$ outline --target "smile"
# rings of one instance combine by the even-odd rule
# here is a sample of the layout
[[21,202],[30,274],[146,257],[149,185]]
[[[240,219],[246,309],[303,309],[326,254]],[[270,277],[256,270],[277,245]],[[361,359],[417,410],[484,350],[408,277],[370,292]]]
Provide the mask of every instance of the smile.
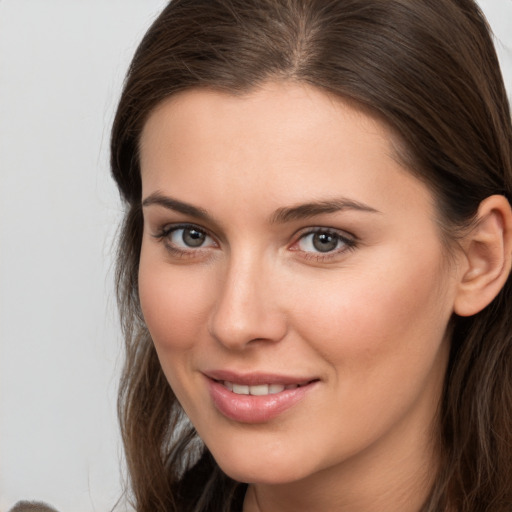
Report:
[[280,393],[286,390],[295,389],[308,383],[286,385],[280,384],[267,384],[251,385],[239,384],[225,380],[222,384],[228,390],[236,394],[242,395],[265,396]]
[[222,371],[205,374],[206,382],[212,402],[217,411],[228,419],[241,423],[262,423],[273,420],[288,410],[298,405],[321,382],[317,378],[312,380],[274,375],[250,374],[241,375]]

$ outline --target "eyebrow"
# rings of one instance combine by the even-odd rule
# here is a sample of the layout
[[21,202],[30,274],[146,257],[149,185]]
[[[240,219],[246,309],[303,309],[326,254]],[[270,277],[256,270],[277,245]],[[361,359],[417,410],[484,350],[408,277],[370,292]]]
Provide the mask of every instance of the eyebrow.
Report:
[[346,210],[353,210],[371,213],[380,213],[379,211],[363,203],[345,198],[335,198],[337,199],[300,204],[296,206],[280,208],[271,216],[271,223],[283,223],[311,218],[323,214],[334,213]]
[[205,209],[198,207],[192,205],[167,196],[162,195],[160,192],[156,192],[151,194],[142,201],[142,206],[145,207],[153,205],[157,205],[173,211],[198,218],[204,220],[213,220]]
[[[336,198],[336,199],[305,203],[294,206],[280,208],[275,211],[270,218],[270,223],[285,223],[310,218],[323,214],[334,213],[346,210],[353,210],[371,213],[380,213],[379,211],[363,203],[345,198]],[[204,209],[181,201],[171,197],[163,195],[159,192],[155,192],[142,201],[142,206],[145,207],[153,205],[157,205],[173,211],[187,215],[206,221],[214,222],[213,217]]]

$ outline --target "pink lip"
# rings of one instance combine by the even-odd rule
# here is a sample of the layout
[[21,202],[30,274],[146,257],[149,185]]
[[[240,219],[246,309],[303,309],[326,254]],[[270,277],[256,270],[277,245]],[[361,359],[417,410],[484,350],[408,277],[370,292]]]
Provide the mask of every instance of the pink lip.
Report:
[[227,370],[212,370],[204,372],[204,373],[208,378],[219,381],[226,381],[233,382],[244,385],[257,385],[274,383],[275,384],[281,384],[285,386],[297,384],[304,384],[313,380],[319,380],[310,377],[288,376],[271,373],[251,372],[253,373],[239,373]]
[[[242,423],[262,423],[273,419],[302,400],[318,381],[317,379],[300,378],[271,374],[238,374],[227,371],[212,371],[205,374],[211,398],[216,408],[226,417]],[[227,381],[245,385],[274,384],[288,385],[301,384],[298,388],[284,390],[278,393],[261,396],[235,394],[223,385],[223,381]]]

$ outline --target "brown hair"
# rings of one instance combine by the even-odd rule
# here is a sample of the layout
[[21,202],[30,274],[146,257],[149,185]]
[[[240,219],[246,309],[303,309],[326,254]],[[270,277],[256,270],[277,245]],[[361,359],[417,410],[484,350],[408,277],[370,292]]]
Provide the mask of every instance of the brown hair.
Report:
[[[458,229],[471,222],[481,201],[494,193],[512,197],[512,132],[510,111],[488,25],[474,0],[174,0],[167,6],[145,35],[131,64],[112,130],[111,155],[112,172],[127,208],[120,238],[117,273],[119,306],[126,340],[126,360],[119,394],[119,413],[136,510],[143,512],[223,511],[240,509],[244,488],[223,474],[190,425],[163,374],[140,310],[137,281],[142,232],[141,191],[138,146],[141,131],[150,112],[165,98],[185,89],[208,87],[239,95],[271,79],[303,82],[362,104],[383,118],[401,136],[402,156],[411,171],[434,191],[444,232],[453,239]],[[509,512],[512,501],[512,345],[509,314],[512,310],[510,280],[489,307],[470,318],[454,318],[451,353],[439,416],[439,438],[444,458],[423,512],[437,512],[448,509],[463,512]]]

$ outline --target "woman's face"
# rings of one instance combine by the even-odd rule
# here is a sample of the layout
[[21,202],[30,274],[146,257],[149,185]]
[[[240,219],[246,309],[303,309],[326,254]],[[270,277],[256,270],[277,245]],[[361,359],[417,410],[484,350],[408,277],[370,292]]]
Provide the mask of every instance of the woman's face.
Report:
[[429,467],[424,458],[433,451],[429,441],[442,386],[448,354],[447,325],[452,313],[456,286],[455,271],[440,240],[432,197],[427,187],[400,166],[393,153],[391,135],[383,124],[347,103],[306,85],[269,84],[247,95],[235,96],[203,89],[182,93],[161,104],[148,119],[141,139],[144,227],[139,277],[141,307],[167,379],[194,426],[222,468],[236,480],[277,485],[322,475],[357,475],[364,479],[385,468],[391,476],[395,467]]

